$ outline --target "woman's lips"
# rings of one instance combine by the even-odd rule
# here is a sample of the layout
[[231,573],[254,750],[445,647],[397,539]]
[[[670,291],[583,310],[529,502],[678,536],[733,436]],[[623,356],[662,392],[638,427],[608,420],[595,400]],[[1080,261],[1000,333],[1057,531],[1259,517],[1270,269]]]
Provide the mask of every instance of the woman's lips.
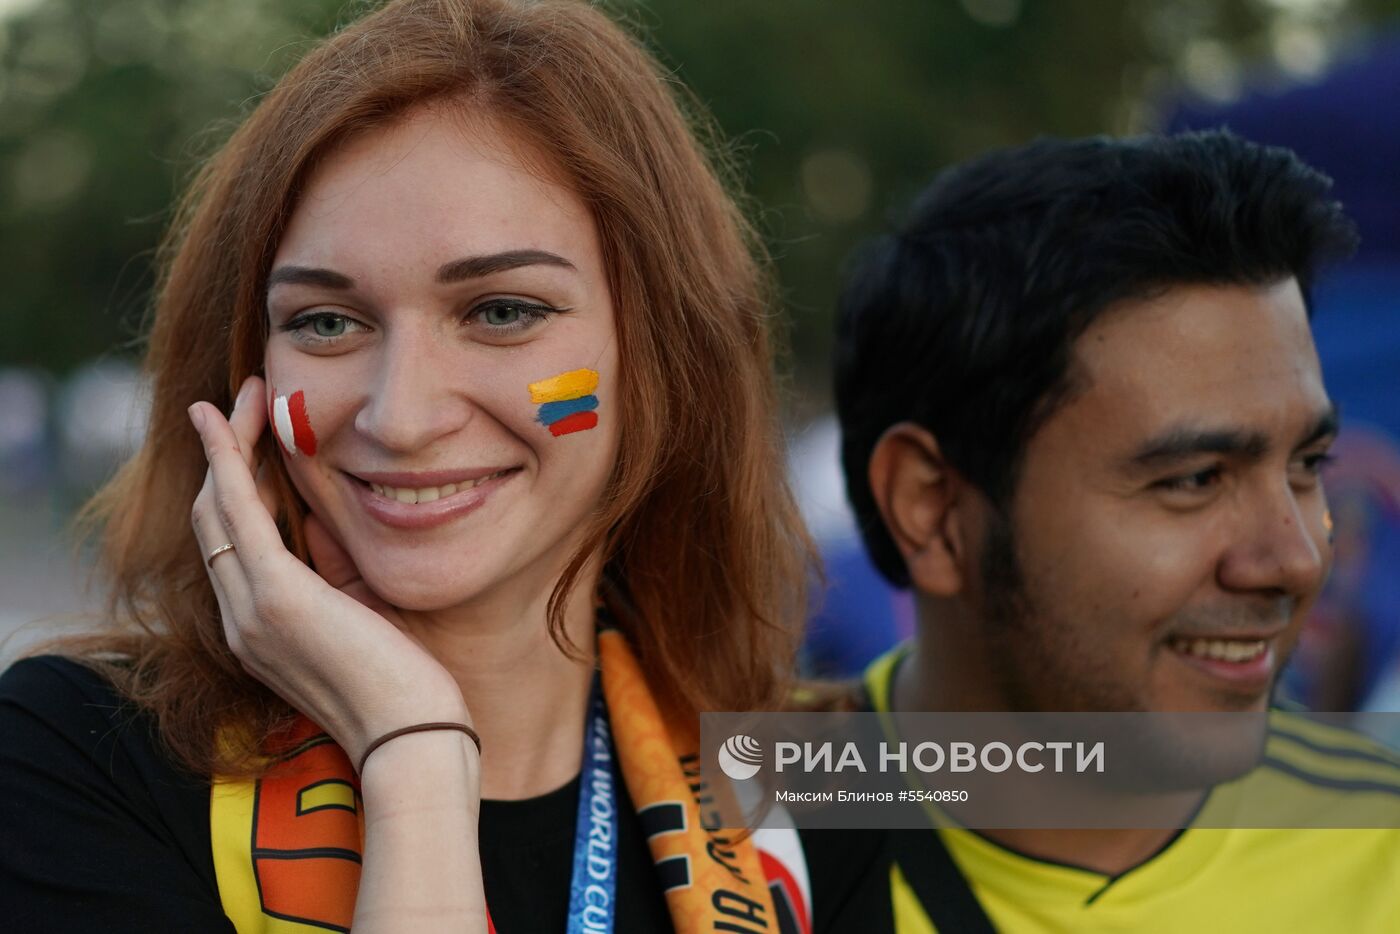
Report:
[[423,474],[373,474],[347,477],[365,511],[373,518],[384,524],[395,528],[420,530],[438,526],[473,511],[483,505],[488,498],[521,471],[520,467],[510,467],[487,473],[476,472],[476,477],[443,473]]

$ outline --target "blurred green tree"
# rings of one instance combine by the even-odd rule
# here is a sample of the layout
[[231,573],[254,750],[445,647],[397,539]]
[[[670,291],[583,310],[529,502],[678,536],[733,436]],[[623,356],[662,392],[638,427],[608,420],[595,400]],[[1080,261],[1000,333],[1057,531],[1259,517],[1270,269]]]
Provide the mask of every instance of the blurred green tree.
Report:
[[[863,3],[803,0],[614,0],[606,5],[645,38],[732,140],[732,164],[779,262],[798,384],[796,416],[823,404],[830,314],[845,253],[943,165],[986,149],[1042,135],[1138,131],[1152,126],[1154,104],[1177,87],[1223,99],[1241,92],[1246,71],[1294,81],[1317,73],[1369,31],[1400,14],[1400,0],[877,0]],[[179,188],[191,171],[310,42],[373,4],[315,0],[0,0],[0,282],[0,362],[65,371],[98,354],[136,352],[151,285],[151,257]]]

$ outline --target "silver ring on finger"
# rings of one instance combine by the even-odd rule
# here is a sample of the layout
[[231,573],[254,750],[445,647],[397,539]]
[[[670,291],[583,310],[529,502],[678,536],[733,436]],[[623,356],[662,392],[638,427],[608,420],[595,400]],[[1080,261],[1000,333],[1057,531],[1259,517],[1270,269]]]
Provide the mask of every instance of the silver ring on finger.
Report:
[[206,563],[211,569],[214,559],[226,552],[233,551],[236,546],[232,543],[226,543],[211,551],[206,558]]

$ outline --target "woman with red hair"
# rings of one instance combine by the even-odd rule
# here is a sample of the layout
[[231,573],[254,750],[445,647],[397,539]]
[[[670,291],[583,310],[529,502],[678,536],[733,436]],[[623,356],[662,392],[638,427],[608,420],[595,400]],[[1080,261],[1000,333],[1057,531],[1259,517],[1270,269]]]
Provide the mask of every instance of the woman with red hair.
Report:
[[809,547],[783,480],[767,327],[772,298],[763,253],[655,60],[590,5],[562,0],[397,0],[345,28],[311,51],[258,106],[194,181],[165,244],[147,363],[154,394],[145,446],[93,503],[113,592],[111,628],[14,665],[0,685],[6,903],[13,924],[26,930],[376,931],[715,930],[749,917],[788,931],[811,926],[807,880],[795,834],[725,834],[699,808],[697,712],[776,707],[791,665]]

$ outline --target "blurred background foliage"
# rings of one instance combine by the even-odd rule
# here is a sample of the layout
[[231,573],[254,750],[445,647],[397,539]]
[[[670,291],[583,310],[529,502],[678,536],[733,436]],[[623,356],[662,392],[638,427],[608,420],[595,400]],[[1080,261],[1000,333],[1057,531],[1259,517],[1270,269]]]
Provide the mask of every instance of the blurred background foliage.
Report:
[[[1369,143],[1395,120],[1394,87],[1353,89],[1360,105],[1314,123],[1287,98],[1266,93],[1301,85],[1332,94],[1319,80],[1358,68],[1369,46],[1393,57],[1400,33],[1400,0],[598,0],[647,42],[727,135],[738,181],[777,261],[790,347],[790,469],[807,522],[822,543],[830,587],[810,628],[805,657],[810,670],[848,674],[912,628],[911,604],[876,581],[846,511],[827,385],[832,311],[844,257],[944,166],[986,150],[1048,134],[1134,133],[1158,128],[1169,115],[1267,98],[1286,108],[1293,136],[1326,138],[1335,165],[1384,174],[1394,146]],[[0,389],[0,653],[13,652],[51,623],[92,606],[61,533],[76,506],[138,445],[144,432],[145,388],[135,366],[151,296],[152,262],[176,198],[197,167],[313,41],[378,4],[368,0],[0,0]],[[1319,341],[1349,414],[1386,413],[1385,457],[1355,457],[1357,482],[1386,479],[1385,538],[1360,525],[1342,586],[1325,595],[1315,638],[1305,635],[1297,669],[1315,675],[1345,656],[1327,646],[1360,646],[1373,672],[1392,666],[1380,709],[1400,709],[1400,602],[1392,568],[1400,547],[1400,434],[1391,391],[1394,278],[1364,279],[1323,321],[1352,322],[1349,343]],[[1391,188],[1363,188],[1378,205],[1392,200]],[[1256,132],[1272,133],[1279,118],[1264,116]],[[1321,709],[1350,709],[1353,697]],[[1370,633],[1346,643],[1336,633]]]
[[[943,164],[1043,134],[1123,133],[1151,128],[1162,104],[1183,93],[1223,102],[1262,82],[1305,82],[1400,16],[1398,0],[764,0],[612,0],[606,6],[643,36],[713,115],[733,143],[743,181],[778,260],[791,329],[797,420],[824,407],[829,323],[842,260],[857,239],[873,231]],[[328,0],[0,0],[0,309],[0,366],[37,367],[60,378],[96,356],[135,356],[150,295],[152,254],[183,181],[310,42],[369,6]]]

